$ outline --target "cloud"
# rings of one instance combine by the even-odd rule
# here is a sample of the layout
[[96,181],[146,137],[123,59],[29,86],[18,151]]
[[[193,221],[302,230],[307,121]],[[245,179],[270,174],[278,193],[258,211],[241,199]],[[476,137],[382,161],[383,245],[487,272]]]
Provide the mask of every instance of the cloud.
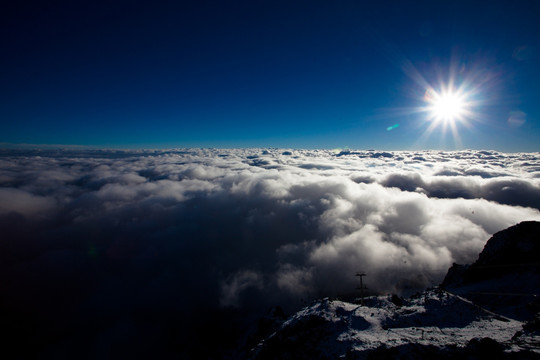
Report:
[[[5,239],[0,245],[1,282],[5,296],[1,305],[10,310],[15,335],[31,325],[49,344],[64,338],[64,348],[86,346],[97,351],[92,339],[101,339],[128,325],[134,339],[150,332],[162,334],[159,339],[174,339],[163,348],[176,348],[179,341],[187,349],[196,345],[185,343],[191,334],[205,331],[200,325],[229,320],[230,312],[253,311],[246,319],[269,306],[280,305],[289,310],[297,309],[302,299],[355,292],[355,272],[364,270],[371,293],[406,292],[439,283],[453,262],[473,262],[492,233],[524,220],[540,220],[540,186],[538,154],[506,154],[493,151],[426,152],[404,152],[297,150],[285,152],[279,149],[191,149],[162,151],[35,151],[11,153],[5,150],[0,157],[0,223]],[[46,329],[47,321],[57,324],[54,331]],[[53,353],[60,348],[43,345],[44,349]],[[72,323],[83,324],[74,329]]]
[[0,188],[0,215],[6,214],[12,212],[27,216],[33,216],[38,218],[49,214],[55,207],[55,201],[53,198],[35,195],[26,191],[12,188]]
[[[479,178],[477,170],[474,175],[464,176],[441,176],[429,178],[423,178],[418,173],[396,174],[389,174],[381,183],[388,187],[396,187],[404,191],[413,191],[422,192],[430,197],[443,198],[461,198],[470,199],[474,198],[490,200],[502,204],[529,207],[540,209],[540,187],[536,181],[519,179],[514,177],[498,177],[486,181]],[[493,176],[482,173],[484,178],[490,178]]]
[[231,306],[236,308],[239,304],[241,293],[252,287],[261,290],[263,286],[262,276],[256,272],[248,270],[244,270],[230,276],[224,281],[222,282],[220,304],[227,307]]

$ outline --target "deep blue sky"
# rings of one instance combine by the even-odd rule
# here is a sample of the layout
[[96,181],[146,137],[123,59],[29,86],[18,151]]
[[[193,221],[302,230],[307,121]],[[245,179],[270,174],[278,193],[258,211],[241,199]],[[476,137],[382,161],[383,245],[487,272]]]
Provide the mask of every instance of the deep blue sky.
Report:
[[[458,83],[464,80],[479,91],[474,95],[476,118],[469,120],[469,128],[458,122],[461,147],[495,149],[506,151],[540,151],[540,4],[536,1],[437,1],[421,2],[397,1],[270,1],[195,1],[191,2],[81,1],[20,2],[0,14],[1,42],[0,144],[62,144],[116,147],[253,147],[420,149],[427,148],[454,149],[454,137],[438,128],[419,142],[427,127],[426,114],[412,111],[423,104],[421,78],[436,88],[440,79],[446,80],[453,65]],[[508,124],[510,114],[520,114],[518,123]]]

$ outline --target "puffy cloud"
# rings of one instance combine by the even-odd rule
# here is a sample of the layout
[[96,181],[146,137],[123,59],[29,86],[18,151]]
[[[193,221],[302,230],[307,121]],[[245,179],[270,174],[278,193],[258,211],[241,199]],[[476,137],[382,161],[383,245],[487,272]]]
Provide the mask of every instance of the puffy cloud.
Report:
[[306,296],[309,292],[313,279],[313,275],[311,269],[305,268],[298,268],[289,263],[281,265],[276,274],[276,280],[278,288],[294,295]]
[[256,272],[248,270],[243,270],[232,275],[222,282],[220,304],[223,306],[230,306],[237,307],[239,304],[241,293],[252,287],[259,289],[259,290],[263,288],[262,276]]
[[[491,234],[523,220],[540,220],[540,154],[506,154],[492,151],[426,152],[402,152],[298,150],[285,152],[279,149],[191,149],[166,151],[66,151],[2,152],[0,159],[0,223],[5,238],[0,245],[1,281],[5,295],[1,304],[12,310],[12,324],[23,333],[25,325],[46,332],[43,319],[54,320],[58,328],[45,337],[66,339],[73,346],[98,346],[87,339],[101,338],[130,323],[134,334],[147,334],[148,326],[179,343],[198,324],[226,319],[227,312],[261,309],[278,304],[294,310],[301,299],[354,292],[356,271],[364,271],[370,292],[404,292],[439,283],[452,262],[473,262]],[[73,320],[89,329],[71,338]],[[174,332],[164,311],[177,315]]]
[[0,188],[0,215],[3,215],[12,212],[28,216],[32,216],[39,218],[50,214],[50,212],[54,210],[56,204],[53,198],[35,195],[26,191],[12,188]]

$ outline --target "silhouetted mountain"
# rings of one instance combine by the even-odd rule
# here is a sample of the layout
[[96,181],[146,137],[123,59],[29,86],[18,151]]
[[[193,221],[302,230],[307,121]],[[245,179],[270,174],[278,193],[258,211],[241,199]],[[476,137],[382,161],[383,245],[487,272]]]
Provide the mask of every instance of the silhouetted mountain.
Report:
[[461,295],[485,307],[510,317],[522,320],[530,320],[540,309],[540,285],[540,222],[532,221],[526,221],[492,235],[477,259],[472,265],[464,265],[454,264],[449,270],[441,286],[453,292]]

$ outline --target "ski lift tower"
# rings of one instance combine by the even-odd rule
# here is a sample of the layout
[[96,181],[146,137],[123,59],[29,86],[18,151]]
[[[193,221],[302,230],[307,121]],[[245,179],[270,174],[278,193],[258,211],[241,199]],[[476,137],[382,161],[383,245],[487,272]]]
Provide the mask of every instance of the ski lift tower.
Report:
[[357,290],[360,290],[361,306],[364,306],[364,290],[368,288],[363,285],[363,277],[367,275],[366,274],[362,272],[358,272],[354,275],[357,276],[359,279],[359,286],[356,287]]

